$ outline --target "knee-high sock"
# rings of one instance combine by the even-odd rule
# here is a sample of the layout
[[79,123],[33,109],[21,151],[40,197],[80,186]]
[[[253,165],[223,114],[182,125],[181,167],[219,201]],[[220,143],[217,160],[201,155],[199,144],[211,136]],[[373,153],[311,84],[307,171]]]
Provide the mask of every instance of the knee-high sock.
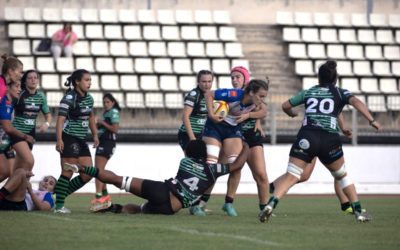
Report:
[[66,176],[60,175],[60,176],[55,187],[54,192],[56,195],[56,209],[61,208],[64,206],[66,195],[67,197],[67,192],[69,185],[69,180]]

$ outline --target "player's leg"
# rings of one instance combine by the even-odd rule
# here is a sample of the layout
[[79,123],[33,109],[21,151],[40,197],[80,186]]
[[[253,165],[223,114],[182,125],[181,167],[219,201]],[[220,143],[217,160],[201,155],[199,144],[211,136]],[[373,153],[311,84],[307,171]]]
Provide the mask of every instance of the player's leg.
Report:
[[10,169],[7,158],[6,157],[3,151],[1,154],[0,152],[0,183],[4,180],[9,177],[10,173]]
[[76,157],[62,157],[61,155],[61,173],[59,179],[58,178],[54,191],[55,196],[56,194],[55,208],[54,212],[59,213],[71,213],[68,209],[64,207],[65,201],[70,183],[70,180],[73,174],[69,171],[64,170],[63,167],[65,163],[73,164],[77,164],[78,162],[78,158]]
[[15,162],[14,164],[15,168],[23,168],[27,171],[32,171],[34,163],[34,158],[31,150],[27,141],[20,141],[14,144],[13,145],[13,149],[14,148],[17,154],[16,155]]
[[[111,200],[110,196],[108,194],[107,187],[106,189],[106,184],[97,179],[95,181],[96,191],[95,198],[96,199],[92,200],[92,204],[97,203],[102,203],[107,202]],[[108,160],[105,156],[99,155],[96,154],[95,161],[95,166],[100,170],[104,170]],[[104,199],[103,197],[104,195]]]
[[343,191],[338,180],[334,180],[334,187],[336,195],[340,203],[341,209],[345,214],[354,214],[351,204],[349,200]]
[[19,168],[14,171],[13,175],[9,177],[7,181],[4,185],[0,190],[0,201],[6,198],[7,200],[15,202],[19,202],[24,201],[27,188],[27,184],[28,180],[27,171],[21,168]]

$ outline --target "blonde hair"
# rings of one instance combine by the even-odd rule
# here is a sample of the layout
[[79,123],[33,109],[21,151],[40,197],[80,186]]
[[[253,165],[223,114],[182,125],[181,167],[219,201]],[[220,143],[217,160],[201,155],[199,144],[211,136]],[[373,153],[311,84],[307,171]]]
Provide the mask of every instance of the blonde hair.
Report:
[[14,70],[18,68],[19,66],[23,66],[23,64],[19,59],[15,57],[9,56],[7,54],[3,54],[1,57],[3,61],[2,69],[1,74],[5,76],[7,73],[9,69]]

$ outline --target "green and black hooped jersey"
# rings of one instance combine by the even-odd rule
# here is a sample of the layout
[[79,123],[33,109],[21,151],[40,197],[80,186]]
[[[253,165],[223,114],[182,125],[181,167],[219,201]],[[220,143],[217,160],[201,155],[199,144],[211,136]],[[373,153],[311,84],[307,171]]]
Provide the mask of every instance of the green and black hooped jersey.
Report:
[[[118,124],[120,123],[120,114],[118,110],[114,108],[104,112],[103,115],[102,119],[109,125]],[[101,141],[102,140],[107,140],[116,141],[116,134],[111,132],[103,126],[100,126],[98,129],[98,135]]]
[[76,138],[85,139],[87,135],[89,126],[89,118],[92,112],[93,106],[94,101],[92,96],[88,93],[82,96],[74,90],[69,90],[62,99],[60,103],[58,114],[60,116],[65,116],[66,118],[64,125],[63,132]]
[[191,158],[183,158],[180,163],[179,167],[178,172],[175,178],[172,178],[166,181],[171,191],[180,199],[182,203],[184,208],[192,206],[203,194],[207,189],[215,183],[217,178],[221,176],[229,173],[229,166],[222,164],[208,164],[200,160],[195,160]]
[[242,132],[245,132],[252,129],[253,130],[254,130],[256,123],[256,119],[251,118],[249,119],[248,119],[241,123],[241,128]]
[[[193,108],[193,110],[189,117],[190,122],[192,127],[193,133],[197,134],[201,133],[204,127],[207,118],[208,112],[207,114],[206,102],[203,93],[199,87],[192,89],[185,97],[184,100],[184,104]],[[180,132],[186,132],[186,128],[183,123],[179,129]]]
[[339,128],[337,118],[345,105],[349,103],[349,98],[353,96],[353,95],[350,91],[332,86],[329,88],[321,87],[317,85],[309,89],[302,91],[288,100],[292,106],[297,106],[303,104],[305,105],[305,116],[302,124],[303,128],[316,129],[323,130],[332,133],[339,133]]
[[23,90],[20,95],[19,99],[14,99],[13,101],[15,116],[12,123],[14,127],[23,133],[28,133],[35,129],[36,125],[36,119],[40,111],[41,113],[46,114],[50,112],[49,108],[47,104],[47,99],[44,93],[40,91],[36,91],[34,94],[30,94],[28,90]]

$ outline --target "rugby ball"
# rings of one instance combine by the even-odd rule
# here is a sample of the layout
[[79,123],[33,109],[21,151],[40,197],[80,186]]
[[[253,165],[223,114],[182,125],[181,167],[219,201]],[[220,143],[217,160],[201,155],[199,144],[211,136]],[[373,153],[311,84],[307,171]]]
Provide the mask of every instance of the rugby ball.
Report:
[[229,111],[229,107],[228,103],[224,101],[218,100],[219,101],[214,101],[213,105],[214,113],[215,114],[221,117],[225,117],[227,116]]

